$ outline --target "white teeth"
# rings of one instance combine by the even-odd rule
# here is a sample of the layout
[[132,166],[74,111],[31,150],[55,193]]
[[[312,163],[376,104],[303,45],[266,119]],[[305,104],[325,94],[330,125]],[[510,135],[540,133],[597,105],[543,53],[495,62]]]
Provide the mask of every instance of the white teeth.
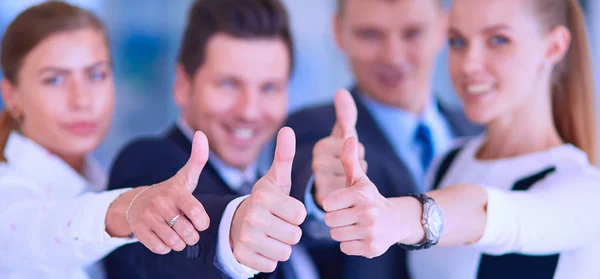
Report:
[[490,91],[493,89],[493,85],[492,83],[489,83],[485,84],[476,84],[468,85],[467,88],[467,92],[470,94],[477,95],[489,92]]
[[252,138],[253,134],[254,133],[252,129],[235,129],[234,132],[235,137],[245,140]]

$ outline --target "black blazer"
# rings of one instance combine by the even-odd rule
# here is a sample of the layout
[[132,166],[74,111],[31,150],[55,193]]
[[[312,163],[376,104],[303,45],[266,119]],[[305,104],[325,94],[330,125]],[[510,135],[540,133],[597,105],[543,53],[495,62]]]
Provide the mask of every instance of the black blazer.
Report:
[[[208,162],[200,176],[198,185],[193,194],[203,205],[210,218],[210,226],[208,230],[200,233],[199,243],[193,246],[189,246],[181,252],[173,251],[166,255],[158,255],[153,253],[140,243],[135,243],[124,246],[111,253],[105,260],[108,278],[226,278],[216,265],[216,250],[219,225],[224,211],[227,204],[238,196],[227,185]],[[146,138],[135,141],[124,148],[118,156],[111,170],[109,184],[109,189],[114,189],[154,184],[170,178],[186,163],[191,152],[191,142],[177,127],[173,127],[163,138]],[[271,274],[260,274],[255,278],[284,278],[277,271]]]
[[[396,197],[419,191],[405,163],[399,158],[378,124],[358,97],[358,91],[355,87],[351,92],[357,105],[358,115],[356,127],[359,138],[366,151],[365,158],[368,163],[367,175],[378,188],[381,194],[386,197]],[[305,242],[309,248],[322,277],[328,279],[333,278],[356,279],[360,278],[377,279],[390,279],[407,278],[406,265],[406,252],[399,247],[393,246],[382,256],[373,259],[345,256],[339,249],[338,243],[319,241],[311,238],[309,230],[314,229],[310,222],[319,222],[308,218],[303,225]],[[292,175],[295,195],[301,198],[312,172],[311,164],[312,158],[312,150],[317,141],[329,135],[334,125],[336,118],[333,103],[299,111],[290,116],[287,123],[295,131],[297,138],[297,151]],[[468,136],[480,133],[482,129],[470,124],[462,113],[449,110],[440,105],[440,110],[447,120],[454,135],[458,137]]]

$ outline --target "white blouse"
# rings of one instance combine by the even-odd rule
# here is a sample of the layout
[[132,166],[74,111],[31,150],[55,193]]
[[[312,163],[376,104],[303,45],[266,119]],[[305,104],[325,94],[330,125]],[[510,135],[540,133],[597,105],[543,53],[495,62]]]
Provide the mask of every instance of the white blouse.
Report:
[[130,189],[104,192],[107,179],[106,175],[94,161],[87,159],[83,178],[63,161],[32,141],[13,131],[9,136],[4,152],[7,162],[0,162],[0,278],[100,278],[104,277],[101,267],[97,262],[117,247],[135,241],[134,239],[112,238],[105,232],[105,218],[109,205],[122,193]]
[[[537,255],[560,254],[554,275],[556,279],[579,278],[577,279],[600,278],[600,220],[597,216],[600,212],[600,171],[590,164],[585,153],[572,145],[567,144],[542,152],[506,159],[483,161],[476,159],[475,155],[485,139],[483,136],[467,142],[457,156],[441,182],[440,187],[464,183],[476,184],[484,186],[488,194],[487,221],[486,228],[481,239],[473,245],[446,247],[434,247],[428,250],[408,252],[409,269],[414,279],[431,278],[476,278],[482,254],[499,255],[514,253],[529,255]],[[552,167],[556,169],[534,184],[526,192],[510,191],[515,182]],[[431,173],[435,172],[437,168],[432,168]]]

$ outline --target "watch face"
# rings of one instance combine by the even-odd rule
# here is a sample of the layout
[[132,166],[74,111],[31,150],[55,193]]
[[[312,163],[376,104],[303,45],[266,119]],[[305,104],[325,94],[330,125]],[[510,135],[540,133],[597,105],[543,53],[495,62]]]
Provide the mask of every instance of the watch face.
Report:
[[443,226],[444,222],[443,218],[443,214],[441,210],[438,206],[431,206],[428,211],[428,221],[429,229],[434,238],[438,238],[440,237],[443,230]]

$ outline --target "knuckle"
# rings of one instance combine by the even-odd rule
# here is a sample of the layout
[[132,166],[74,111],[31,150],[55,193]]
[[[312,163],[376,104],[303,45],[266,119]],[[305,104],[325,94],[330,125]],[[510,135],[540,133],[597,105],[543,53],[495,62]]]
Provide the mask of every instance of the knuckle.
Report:
[[260,217],[258,216],[259,214],[253,211],[254,212],[248,212],[244,218],[244,224],[245,224],[250,227],[256,227],[260,226],[261,222],[262,222]]
[[195,218],[199,217],[204,214],[204,210],[199,206],[194,206],[190,208],[188,213],[186,213],[190,216],[188,217]]
[[[316,176],[317,174],[318,173],[320,169],[318,161],[315,159],[313,159],[311,163],[311,167],[313,171],[315,174]],[[315,157],[316,159],[316,154]]]
[[366,217],[366,219],[372,220],[376,220],[379,217],[380,213],[378,208],[376,207],[369,207],[365,209],[364,213],[364,217]]
[[291,246],[288,246],[286,245],[281,254],[280,262],[281,261],[286,261],[290,258],[292,253],[292,249]]
[[368,226],[366,227],[365,240],[370,241],[374,241],[376,238],[377,240],[375,230],[373,226]]
[[234,258],[241,263],[246,265],[248,264],[246,254],[244,251],[244,250],[243,246],[236,246],[238,247],[234,247],[233,252]]
[[196,232],[193,233],[186,237],[188,239],[188,243],[186,244],[193,245],[194,245],[199,241],[200,237],[198,233]]
[[376,255],[378,250],[378,247],[376,242],[371,240],[368,240],[366,243],[366,248],[367,254],[371,255],[372,256]]
[[330,231],[330,235],[333,240],[339,241],[340,237],[339,232],[339,230],[335,229],[331,229]]
[[181,232],[183,237],[188,237],[193,236],[193,235],[196,231],[189,226],[185,226],[182,230],[182,232]]
[[154,196],[156,197],[152,197],[150,203],[154,206],[158,208],[163,208],[166,204],[166,203],[165,199],[161,196]]
[[361,167],[364,172],[367,172],[368,168],[368,162],[364,160],[362,160],[361,163]]
[[177,246],[179,243],[179,239],[177,237],[171,236],[169,237],[165,240],[165,241],[168,246],[173,247]]
[[277,266],[277,261],[275,261],[269,260],[267,264],[266,263],[265,271],[266,273],[270,273],[274,272]]
[[294,227],[294,229],[291,233],[290,241],[292,245],[298,244],[301,239],[302,235],[302,230],[298,227]]
[[153,248],[152,250],[157,254],[166,254],[172,250],[168,248],[161,244],[156,244]]
[[316,158],[321,154],[323,153],[324,147],[325,139],[320,139],[315,145],[313,149],[313,157]]
[[256,204],[263,205],[267,203],[270,197],[270,193],[267,191],[260,188],[258,189],[252,193],[252,201]]
[[294,210],[292,218],[292,224],[298,226],[302,224],[306,218],[307,214],[307,213],[306,209],[302,206],[301,206]]
[[237,240],[238,247],[244,245],[242,246],[247,246],[251,245],[252,238],[247,235],[249,234],[244,233],[240,233],[240,234],[238,237],[238,242]]

